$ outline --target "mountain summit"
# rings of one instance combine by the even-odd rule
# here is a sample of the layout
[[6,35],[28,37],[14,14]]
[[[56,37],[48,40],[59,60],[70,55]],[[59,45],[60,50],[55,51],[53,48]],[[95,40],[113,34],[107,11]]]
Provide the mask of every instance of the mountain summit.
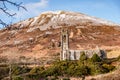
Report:
[[41,30],[45,30],[53,28],[60,28],[60,26],[66,26],[64,25],[68,26],[72,26],[84,24],[89,23],[87,24],[96,25],[107,25],[116,26],[120,26],[120,25],[118,25],[109,21],[104,20],[94,17],[89,16],[84,14],[74,12],[62,11],[58,11],[52,12],[54,11],[47,11],[49,12],[44,12],[39,15],[39,16],[32,18],[28,18],[30,19],[22,21],[18,23],[17,22],[17,26],[21,27],[19,28],[24,27],[29,27],[27,26],[31,27],[35,27],[32,29],[39,28]]
[[11,50],[11,53],[20,53],[21,57],[22,56],[37,58],[41,58],[39,57],[46,59],[52,59],[53,55],[59,55],[60,50],[60,46],[59,44],[61,40],[60,41],[61,28],[66,28],[69,30],[70,44],[70,48],[73,49],[93,49],[97,46],[100,48],[107,50],[118,49],[116,48],[120,49],[119,44],[120,46],[120,25],[109,21],[94,17],[89,16],[84,14],[74,12],[66,11],[58,11],[52,12],[54,11],[47,11],[49,12],[44,12],[39,15],[39,16],[22,21],[19,22],[11,25],[12,26],[0,30],[0,51],[1,55],[4,55],[10,52]]

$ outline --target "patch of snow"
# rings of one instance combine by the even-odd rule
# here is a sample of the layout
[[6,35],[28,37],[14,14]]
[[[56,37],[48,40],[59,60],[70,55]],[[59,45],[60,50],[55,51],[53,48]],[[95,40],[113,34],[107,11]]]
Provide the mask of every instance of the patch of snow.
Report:
[[29,40],[33,40],[35,38],[29,38]]
[[14,45],[20,44],[22,41],[14,41]]
[[53,42],[55,42],[55,39],[50,40]]
[[60,16],[61,18],[65,18],[66,16],[66,14],[61,14]]
[[52,32],[48,31],[46,32],[44,33],[46,34],[52,34]]
[[35,28],[30,28],[26,31],[28,32],[32,32]]
[[22,24],[20,24],[20,28],[23,28],[25,26]]
[[60,14],[64,11],[45,11],[47,12],[43,12],[40,14]]
[[32,27],[34,28],[30,28],[26,31],[28,32],[32,32],[37,29],[39,29],[39,27]]
[[17,30],[13,30],[9,32],[12,34],[16,34],[17,32]]
[[34,19],[32,23],[31,22],[31,26],[35,25],[38,19],[38,17],[34,17]]

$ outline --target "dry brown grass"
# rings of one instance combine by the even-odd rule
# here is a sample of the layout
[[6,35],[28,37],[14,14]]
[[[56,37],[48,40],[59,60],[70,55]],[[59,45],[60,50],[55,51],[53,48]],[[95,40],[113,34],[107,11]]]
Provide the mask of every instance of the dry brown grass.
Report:
[[119,56],[120,56],[120,49],[116,49],[118,50],[111,50],[111,51],[107,53],[107,57],[110,58],[115,58]]

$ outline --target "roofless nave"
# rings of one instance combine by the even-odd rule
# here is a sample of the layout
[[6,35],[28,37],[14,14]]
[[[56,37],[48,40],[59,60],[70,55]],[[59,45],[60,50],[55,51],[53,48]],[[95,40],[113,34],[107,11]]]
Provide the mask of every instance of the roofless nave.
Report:
[[97,54],[99,57],[104,58],[106,57],[106,52],[105,54],[104,50],[100,50],[99,48],[94,50],[73,50],[69,49],[69,43],[70,45],[69,40],[69,33],[68,29],[62,29],[61,32],[61,47],[60,60],[79,60],[81,53],[85,53],[87,57],[91,58],[93,55],[93,54]]

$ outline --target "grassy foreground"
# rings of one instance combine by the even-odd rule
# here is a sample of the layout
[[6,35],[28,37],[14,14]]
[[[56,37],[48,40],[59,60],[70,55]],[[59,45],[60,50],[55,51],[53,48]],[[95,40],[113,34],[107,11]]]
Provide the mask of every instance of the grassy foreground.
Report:
[[[30,68],[26,66],[12,65],[12,76],[13,80],[38,80],[42,79],[47,80],[51,80],[49,79],[55,80],[61,78],[65,78],[65,80],[69,80],[69,77],[82,77],[90,75],[95,75],[100,74],[107,73],[116,69],[116,67],[110,64],[113,62],[120,60],[120,57],[119,57],[115,59],[105,59],[103,60],[96,54],[93,55],[92,58],[87,58],[84,53],[83,53],[78,61],[72,61],[68,60],[62,61],[55,61],[54,63],[47,67],[41,66]],[[3,80],[10,80],[8,79],[9,73],[9,67],[4,65],[5,66],[0,66],[0,74],[1,72],[0,79]]]

